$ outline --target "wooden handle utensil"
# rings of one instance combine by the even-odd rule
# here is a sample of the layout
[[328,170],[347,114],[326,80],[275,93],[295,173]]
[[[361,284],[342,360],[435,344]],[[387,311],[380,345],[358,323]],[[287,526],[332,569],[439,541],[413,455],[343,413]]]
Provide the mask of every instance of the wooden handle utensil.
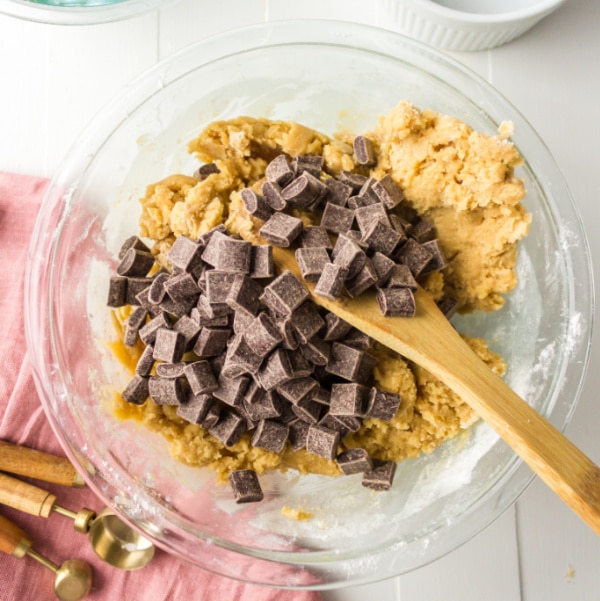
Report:
[[[419,288],[415,296],[417,308],[416,316],[411,318],[382,316],[375,296],[371,294],[335,301],[316,295],[312,284],[304,282],[311,293],[313,302],[324,307],[382,344],[423,367],[442,381],[472,407],[515,451],[546,484],[600,536],[600,469],[572,443],[521,398],[480,360],[451,325],[428,294]],[[273,248],[273,258],[280,271],[288,269],[302,282],[301,276],[293,252],[282,248]]]
[[11,443],[7,441],[0,441],[0,470],[11,473],[69,487],[85,487],[85,482],[68,459],[58,456]]

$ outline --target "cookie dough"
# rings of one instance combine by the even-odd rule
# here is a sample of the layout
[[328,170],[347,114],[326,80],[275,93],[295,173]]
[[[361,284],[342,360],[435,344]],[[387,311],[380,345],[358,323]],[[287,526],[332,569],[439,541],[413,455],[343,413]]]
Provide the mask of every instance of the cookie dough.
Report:
[[[333,139],[299,124],[246,117],[212,123],[188,146],[201,162],[214,162],[220,171],[201,180],[185,175],[174,175],[149,186],[141,203],[140,235],[153,241],[157,259],[167,267],[166,254],[177,236],[184,234],[194,239],[220,223],[247,240],[255,240],[260,226],[245,210],[238,191],[248,186],[260,191],[266,165],[278,154],[322,154],[326,172],[336,176],[344,169],[380,177],[390,173],[420,215],[434,223],[440,243],[449,263],[447,268],[428,277],[423,286],[437,299],[449,294],[457,299],[460,312],[497,310],[503,305],[503,296],[516,286],[515,264],[517,242],[529,232],[530,216],[520,203],[526,193],[523,182],[514,176],[514,169],[523,162],[517,150],[504,135],[490,136],[480,134],[458,119],[429,111],[422,111],[405,101],[380,118],[374,130],[365,134],[372,139],[378,162],[371,172],[355,163],[351,133],[340,133]],[[373,458],[399,461],[428,452],[478,419],[469,406],[427,371],[408,362],[390,350],[377,346],[374,350],[379,362],[373,373],[378,387],[402,395],[400,410],[390,422],[367,418],[359,431],[343,439],[344,447],[364,447]],[[280,454],[252,447],[247,433],[233,447],[225,447],[202,428],[180,418],[173,407],[156,405],[150,399],[141,407],[128,405],[118,395],[114,404],[119,417],[140,419],[146,427],[167,437],[173,457],[189,465],[210,467],[224,483],[231,470],[252,469],[261,474],[268,470],[293,468],[302,473],[340,474],[335,463],[304,451],[292,452],[288,444]],[[504,361],[481,340],[464,337],[470,346],[499,375],[505,371]],[[116,341],[112,350],[133,368],[143,348],[128,349]],[[116,310],[116,325],[121,328],[127,317],[127,309]],[[312,216],[298,214],[308,224]]]

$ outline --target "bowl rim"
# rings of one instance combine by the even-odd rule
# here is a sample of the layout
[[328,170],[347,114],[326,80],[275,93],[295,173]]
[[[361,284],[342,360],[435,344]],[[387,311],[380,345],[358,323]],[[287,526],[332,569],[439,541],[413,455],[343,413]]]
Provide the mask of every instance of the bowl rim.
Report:
[[[281,35],[288,35],[287,44],[346,45],[367,52],[374,50],[369,44],[370,37],[375,36],[376,51],[382,53],[382,45],[396,60],[399,46],[404,46],[458,72],[489,92],[511,111],[511,115],[530,133],[556,169],[555,175],[566,191],[564,202],[578,233],[582,233],[580,250],[583,259],[577,267],[581,275],[578,285],[586,292],[593,289],[590,253],[581,218],[562,176],[544,143],[532,127],[512,104],[484,79],[459,62],[428,46],[400,34],[367,25],[327,20],[287,20],[259,24],[232,30],[193,44],[155,65],[127,85],[88,125],[67,155],[47,191],[32,236],[26,271],[25,314],[27,344],[36,383],[44,408],[55,433],[69,458],[82,470],[81,459],[73,450],[61,429],[48,385],[47,369],[50,364],[36,336],[44,320],[51,317],[38,302],[39,298],[33,293],[52,269],[52,250],[56,249],[53,225],[68,217],[70,201],[75,191],[69,188],[65,194],[60,191],[67,184],[77,185],[89,162],[87,155],[90,143],[95,145],[105,117],[118,128],[119,118],[110,114],[115,110],[125,119],[131,100],[139,90],[156,91],[181,77],[181,59],[197,54],[204,57],[197,69],[213,60],[215,42],[230,41],[227,53],[219,57],[231,56],[243,38],[244,52],[279,45]],[[516,458],[498,481],[510,480],[515,484],[502,496],[502,510],[511,506],[533,478],[533,474]],[[589,358],[589,343],[571,351],[577,355],[577,374],[570,410],[560,428],[566,427],[580,395]],[[494,517],[477,525],[462,523],[464,530],[461,544],[479,532],[501,513],[498,509]],[[166,543],[159,540],[112,505],[124,520],[167,550],[176,551]],[[590,338],[593,315],[593,295],[586,294],[587,342]],[[296,588],[333,588],[340,583],[321,583],[317,586],[290,586],[284,583],[250,581],[255,583]],[[83,474],[89,485],[102,499],[111,503],[88,474]],[[457,547],[457,543],[444,547],[443,542],[439,554],[426,560],[431,562]],[[337,44],[330,39],[332,24],[341,28]],[[361,578],[352,583],[367,582],[396,574],[387,574]],[[248,553],[247,557],[257,561],[273,562],[270,558]],[[474,499],[473,506],[476,510],[486,499]],[[306,556],[299,556],[297,561],[307,566]],[[84,164],[73,170],[72,162]],[[234,574],[225,573],[230,577],[244,579]],[[306,31],[310,32],[310,42],[306,41]],[[501,485],[496,484],[491,487],[494,491]],[[363,44],[357,48],[357,39]],[[388,547],[380,552],[390,552]],[[222,547],[223,552],[232,550]]]

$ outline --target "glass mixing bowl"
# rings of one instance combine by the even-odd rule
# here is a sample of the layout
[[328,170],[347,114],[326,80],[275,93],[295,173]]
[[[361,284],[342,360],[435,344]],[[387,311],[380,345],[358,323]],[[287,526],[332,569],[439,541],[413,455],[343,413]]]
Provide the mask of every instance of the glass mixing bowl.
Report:
[[[519,285],[500,312],[460,317],[455,324],[463,331],[483,337],[508,360],[507,383],[561,430],[573,412],[585,372],[590,338],[593,293],[589,254],[578,212],[548,149],[517,110],[485,81],[437,51],[394,33],[354,24],[318,21],[274,22],[231,32],[194,45],[152,69],[128,87],[98,115],[68,154],[47,192],[32,239],[26,281],[26,324],[28,347],[42,404],[65,450],[102,500],[164,550],[209,570],[244,581],[275,586],[324,588],[371,581],[403,573],[432,561],[469,539],[511,505],[533,477],[530,471],[485,423],[478,423],[431,453],[399,464],[392,491],[378,494],[360,486],[360,476],[336,478],[275,472],[261,478],[266,500],[260,504],[236,505],[228,488],[216,485],[211,472],[185,466],[171,459],[164,439],[133,421],[117,421],[110,411],[110,390],[121,389],[130,377],[106,348],[113,331],[106,301],[108,280],[122,240],[138,232],[139,202],[146,185],[175,172],[192,173],[198,164],[185,147],[210,121],[244,115],[298,121],[329,134],[343,127],[359,133],[373,126],[376,118],[406,98],[417,106],[455,115],[480,131],[494,135],[503,119],[515,122],[514,140],[526,160],[519,173],[527,182],[526,208],[533,214],[531,233],[521,244],[518,263]],[[280,513],[283,506],[307,508],[315,515],[308,521],[291,520]]]

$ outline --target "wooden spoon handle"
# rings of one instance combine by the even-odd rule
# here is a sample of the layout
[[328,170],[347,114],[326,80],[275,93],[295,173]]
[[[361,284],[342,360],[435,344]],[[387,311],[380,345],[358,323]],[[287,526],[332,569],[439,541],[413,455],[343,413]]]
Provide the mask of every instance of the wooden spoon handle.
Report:
[[14,555],[19,558],[24,556],[31,544],[24,531],[5,517],[0,514],[0,551],[10,555]]
[[56,496],[44,490],[33,485],[0,473],[0,503],[29,514],[46,518],[50,515],[56,501]]
[[9,441],[0,441],[0,470],[65,486],[76,487],[83,487],[85,483],[68,459],[8,442]]

